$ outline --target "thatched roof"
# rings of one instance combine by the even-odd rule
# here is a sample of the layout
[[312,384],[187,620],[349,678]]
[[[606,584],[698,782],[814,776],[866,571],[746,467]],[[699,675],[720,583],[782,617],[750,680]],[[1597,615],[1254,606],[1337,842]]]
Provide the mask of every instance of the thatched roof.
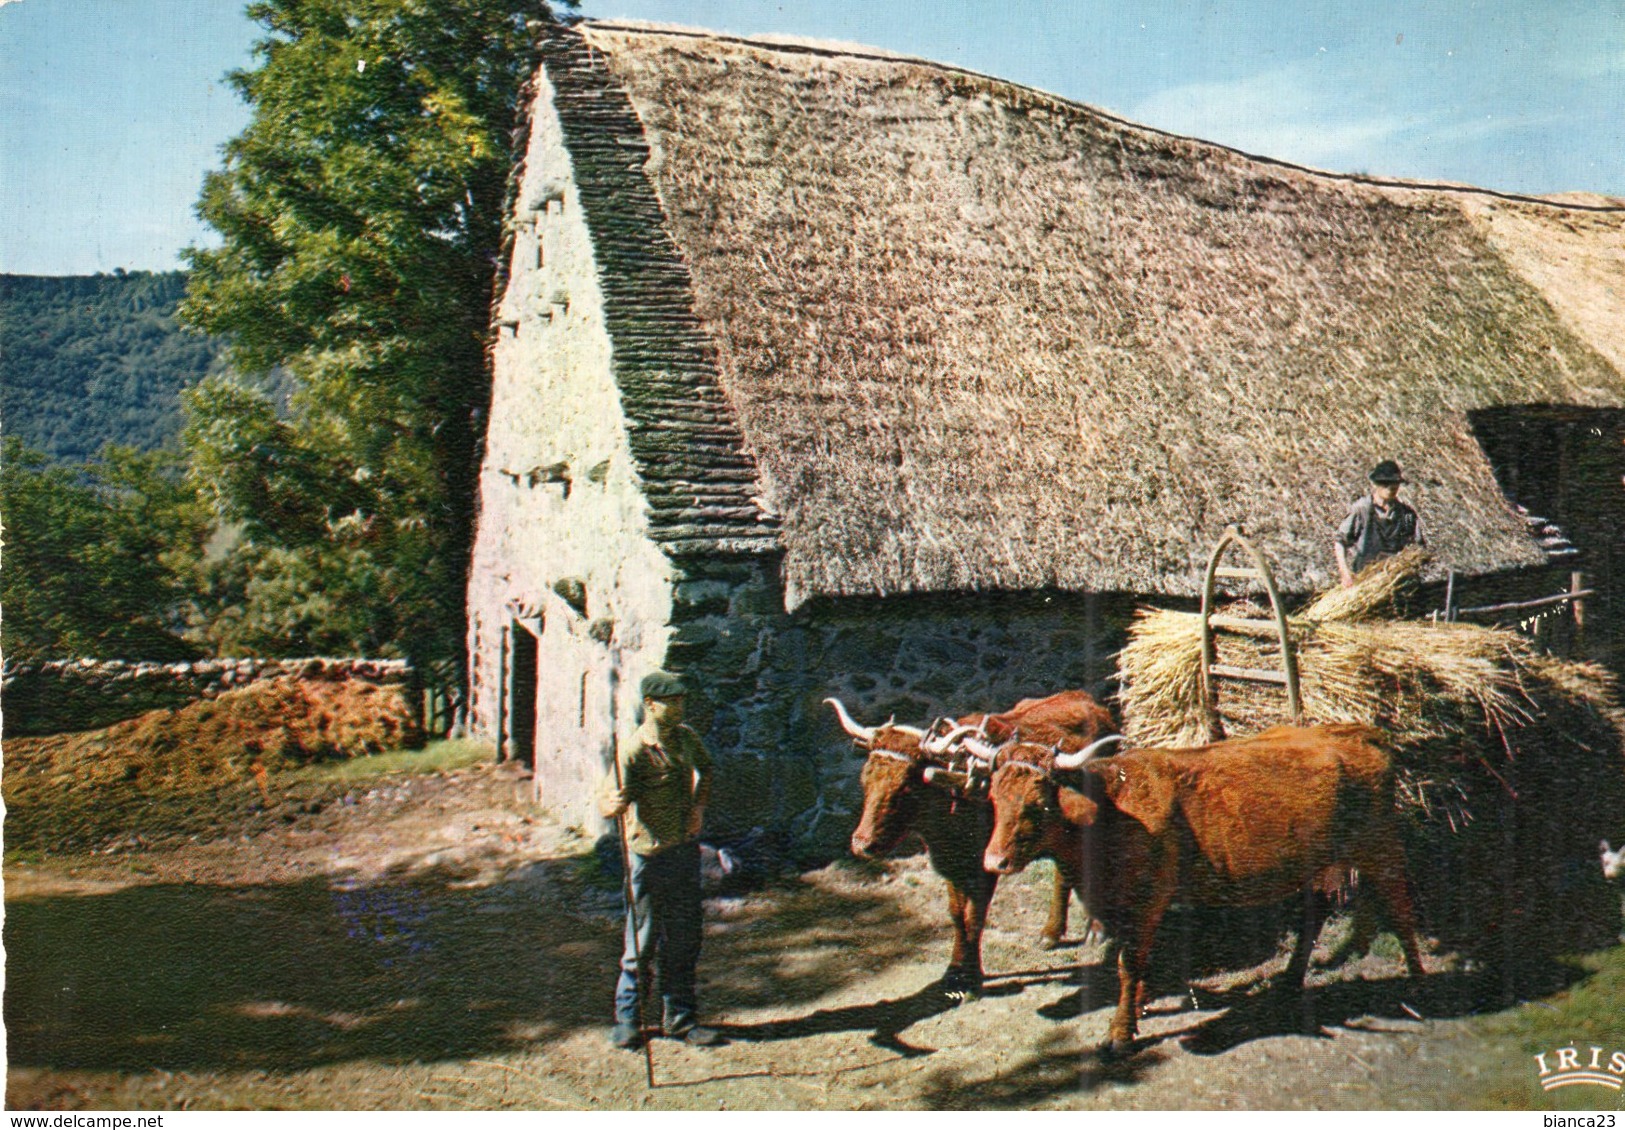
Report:
[[1205,557],[1228,522],[1240,521],[1275,560],[1283,587],[1304,592],[1331,578],[1330,535],[1376,458],[1396,457],[1406,468],[1440,563],[1470,574],[1540,564],[1541,555],[1502,494],[1466,418],[1470,409],[1520,403],[1625,406],[1625,210],[1523,202],[1457,189],[1383,186],[1296,168],[1146,129],[1034,90],[916,60],[623,25],[587,24],[579,32],[640,119],[648,142],[647,176],[692,279],[693,307],[715,345],[716,378],[758,471],[762,503],[780,517],[790,603],[815,595],[1042,588],[1190,595],[1198,589]]

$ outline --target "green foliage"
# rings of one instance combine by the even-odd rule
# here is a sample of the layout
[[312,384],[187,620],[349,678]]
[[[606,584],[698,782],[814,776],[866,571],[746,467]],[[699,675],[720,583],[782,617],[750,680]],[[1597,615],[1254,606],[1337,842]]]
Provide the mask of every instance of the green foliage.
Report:
[[0,570],[0,605],[5,609],[0,635],[8,658],[20,660],[71,657],[177,660],[195,656],[196,650],[180,638],[209,526],[209,512],[185,481],[177,455],[108,446],[97,460],[76,468],[53,464],[49,457],[7,436],[0,451],[0,509],[5,525],[3,566]]
[[547,16],[538,0],[264,0],[248,10],[270,33],[256,47],[257,66],[231,78],[255,112],[248,128],[227,146],[225,168],[208,176],[198,211],[224,238],[220,249],[189,251],[193,271],[182,318],[231,342],[231,360],[244,373],[286,366],[298,384],[291,417],[280,421],[267,398],[229,380],[207,380],[186,401],[195,473],[225,517],[242,524],[244,540],[214,580],[233,612],[213,630],[216,638],[260,650],[316,646],[439,660],[461,655],[463,604],[487,386],[485,347],[518,99],[536,63],[534,18]]
[[179,391],[194,384],[218,364],[223,342],[183,330],[173,317],[186,285],[184,273],[120,272],[112,275],[49,277],[0,275],[0,411],[7,433],[63,462],[82,462],[109,442],[151,450],[165,445],[181,428]]

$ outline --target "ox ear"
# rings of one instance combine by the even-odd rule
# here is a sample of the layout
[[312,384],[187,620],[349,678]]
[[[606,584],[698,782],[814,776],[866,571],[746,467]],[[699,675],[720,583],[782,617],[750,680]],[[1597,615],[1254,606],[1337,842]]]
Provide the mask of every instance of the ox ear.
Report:
[[1119,756],[1099,764],[1099,771],[1107,794],[1119,810],[1139,822],[1153,835],[1161,834],[1168,826],[1172,818],[1175,800],[1174,782],[1159,764],[1135,757]]
[[1065,786],[1057,786],[1057,802],[1063,818],[1067,823],[1080,827],[1088,826],[1094,824],[1099,814],[1099,805],[1079,790]]

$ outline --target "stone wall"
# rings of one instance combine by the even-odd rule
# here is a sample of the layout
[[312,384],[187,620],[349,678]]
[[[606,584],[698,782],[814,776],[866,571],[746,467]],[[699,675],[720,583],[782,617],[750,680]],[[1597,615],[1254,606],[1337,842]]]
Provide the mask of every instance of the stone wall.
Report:
[[673,635],[665,663],[692,679],[689,716],[719,761],[709,822],[720,834],[760,824],[786,831],[809,860],[841,854],[861,806],[859,760],[823,699],[835,696],[868,725],[888,718],[923,726],[938,717],[1008,707],[1020,699],[1079,687],[1103,697],[1133,604],[1130,598],[1058,593],[878,598],[815,602],[787,615],[774,564],[760,559],[680,559],[674,591]]
[[100,728],[153,709],[173,708],[262,680],[286,676],[313,679],[358,678],[385,684],[408,682],[412,672],[404,660],[336,658],[273,659],[244,658],[165,663],[81,659],[6,666],[0,680],[0,706],[3,710],[6,736],[22,736]]
[[[613,354],[594,243],[557,103],[559,93],[545,71],[537,73],[531,131],[509,226],[508,280],[496,309],[492,401],[482,470],[479,517],[468,586],[471,731],[502,746],[503,755],[541,764],[549,789],[538,774],[537,798],[567,822],[597,829],[589,790],[579,786],[608,768],[619,720],[631,716],[635,691],[614,683],[605,672],[656,667],[668,636],[670,562],[650,537],[650,514],[632,449]],[[532,688],[533,719],[518,726],[513,713],[526,702],[512,686],[515,654],[528,647],[542,685]],[[590,676],[574,695],[563,692],[581,674]]]

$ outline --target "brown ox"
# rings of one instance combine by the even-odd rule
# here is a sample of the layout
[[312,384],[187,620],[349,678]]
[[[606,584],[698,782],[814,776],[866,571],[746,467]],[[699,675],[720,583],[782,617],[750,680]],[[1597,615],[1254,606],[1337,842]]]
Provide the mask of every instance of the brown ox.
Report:
[[[844,728],[867,758],[862,775],[864,802],[861,818],[851,838],[851,850],[861,858],[879,858],[895,850],[912,832],[924,841],[933,869],[945,880],[954,939],[953,950],[942,984],[949,991],[975,990],[983,981],[980,940],[998,877],[983,869],[982,858],[993,822],[987,802],[927,783],[925,771],[944,762],[923,748],[924,731],[903,726],[862,727],[853,721],[839,702],[830,698]],[[968,715],[960,724],[1003,736],[1020,734],[1067,749],[1079,749],[1103,732],[1116,732],[1110,714],[1085,692],[1077,691],[1023,701],[1002,715]],[[1065,934],[1071,889],[1057,874],[1048,917],[1041,936],[1047,949],[1056,945]]]
[[1017,736],[1027,741],[1043,744],[1063,743],[1062,748],[1070,750],[1080,749],[1099,738],[1117,732],[1116,724],[1109,710],[1084,691],[1074,689],[1038,699],[1023,699],[1005,713],[990,715],[970,715],[959,720],[960,725],[976,726],[987,742],[1001,744]]
[[1394,807],[1393,773],[1376,731],[1357,725],[1330,725],[1308,728],[1278,727],[1255,736],[1182,751],[1138,750],[1090,760],[1031,745],[1009,746],[999,754],[990,789],[996,823],[983,859],[986,870],[1007,875],[1048,854],[1119,945],[1120,996],[1111,1028],[1111,1047],[1118,1052],[1131,1046],[1144,997],[1147,963],[1159,923],[1172,901],[1208,906],[1262,906],[1305,891],[1305,922],[1287,970],[1288,983],[1302,986],[1325,907],[1310,891],[1334,883],[1353,868],[1385,905],[1413,977],[1422,973]]

